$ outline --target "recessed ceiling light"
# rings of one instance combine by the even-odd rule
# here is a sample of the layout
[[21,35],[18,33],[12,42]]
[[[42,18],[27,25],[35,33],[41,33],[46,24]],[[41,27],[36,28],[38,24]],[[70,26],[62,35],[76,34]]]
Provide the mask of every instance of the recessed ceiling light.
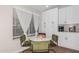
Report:
[[45,6],[48,7],[48,5]]

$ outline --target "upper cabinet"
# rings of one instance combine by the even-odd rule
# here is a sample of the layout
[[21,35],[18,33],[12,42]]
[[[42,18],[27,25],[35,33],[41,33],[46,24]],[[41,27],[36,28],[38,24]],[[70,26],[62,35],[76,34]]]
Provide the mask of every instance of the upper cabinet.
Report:
[[75,5],[77,6],[70,6],[63,8],[59,9],[59,24],[72,24],[79,23],[79,6]]
[[61,8],[63,9],[59,9],[59,24],[65,24],[66,22],[66,8]]
[[58,31],[58,27],[57,29],[58,25],[58,8],[53,8],[55,9],[51,9],[42,13],[42,32],[44,32],[49,36],[50,34],[50,36]]
[[41,27],[41,32],[45,33],[46,25],[46,20],[45,22],[47,13],[43,12],[42,15]]
[[70,24],[74,24],[79,23],[79,6],[70,6],[66,8],[66,15],[67,23]]

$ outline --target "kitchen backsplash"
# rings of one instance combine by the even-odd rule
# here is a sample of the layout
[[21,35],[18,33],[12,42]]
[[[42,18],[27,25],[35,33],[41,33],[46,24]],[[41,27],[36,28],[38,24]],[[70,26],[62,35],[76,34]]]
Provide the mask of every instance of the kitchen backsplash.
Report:
[[59,24],[58,29],[59,32],[79,32],[79,24]]

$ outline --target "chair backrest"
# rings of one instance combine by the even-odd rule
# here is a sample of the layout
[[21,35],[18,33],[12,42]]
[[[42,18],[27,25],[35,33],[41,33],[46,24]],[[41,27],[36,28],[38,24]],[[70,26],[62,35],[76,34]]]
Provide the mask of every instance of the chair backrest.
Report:
[[58,36],[54,34],[52,36],[52,40],[55,40],[53,41],[58,42]]
[[26,36],[23,34],[20,38],[21,45],[26,39]]
[[43,37],[41,38],[46,38],[46,34],[44,33],[40,33],[37,35]]

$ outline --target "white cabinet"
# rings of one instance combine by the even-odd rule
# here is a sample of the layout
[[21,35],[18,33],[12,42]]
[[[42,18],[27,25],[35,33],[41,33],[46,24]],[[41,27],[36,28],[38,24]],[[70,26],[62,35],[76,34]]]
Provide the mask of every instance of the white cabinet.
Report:
[[66,8],[63,8],[59,9],[59,24],[65,24],[66,22]]
[[[75,24],[79,23],[79,6],[70,6],[63,8],[59,9],[59,24]],[[59,35],[58,45],[64,47],[73,49],[78,50],[79,50],[79,33],[74,33],[76,32],[72,33],[74,32],[60,32]]]
[[63,32],[65,33],[61,32],[59,34],[58,45],[64,47],[72,49],[79,50],[79,33],[73,33]]
[[68,48],[73,48],[71,49],[79,50],[79,33],[67,33],[68,40],[69,44],[68,42]]
[[66,15],[67,23],[70,24],[79,23],[79,6],[70,6],[66,8],[66,14],[67,16]]
[[41,26],[42,28],[41,27],[42,31],[40,32],[45,33],[46,33],[46,18],[47,14],[48,13],[44,12],[42,14],[42,19],[41,24],[42,24]]
[[58,8],[54,8],[56,9],[53,9],[46,11],[42,13],[42,31],[46,33],[47,36],[51,36],[52,34],[57,33],[58,29]]
[[59,24],[72,24],[79,23],[79,6],[70,6],[63,8],[59,9]]
[[64,47],[68,47],[68,38],[66,33],[64,32],[65,33],[61,32],[60,31],[58,41],[58,45]]

